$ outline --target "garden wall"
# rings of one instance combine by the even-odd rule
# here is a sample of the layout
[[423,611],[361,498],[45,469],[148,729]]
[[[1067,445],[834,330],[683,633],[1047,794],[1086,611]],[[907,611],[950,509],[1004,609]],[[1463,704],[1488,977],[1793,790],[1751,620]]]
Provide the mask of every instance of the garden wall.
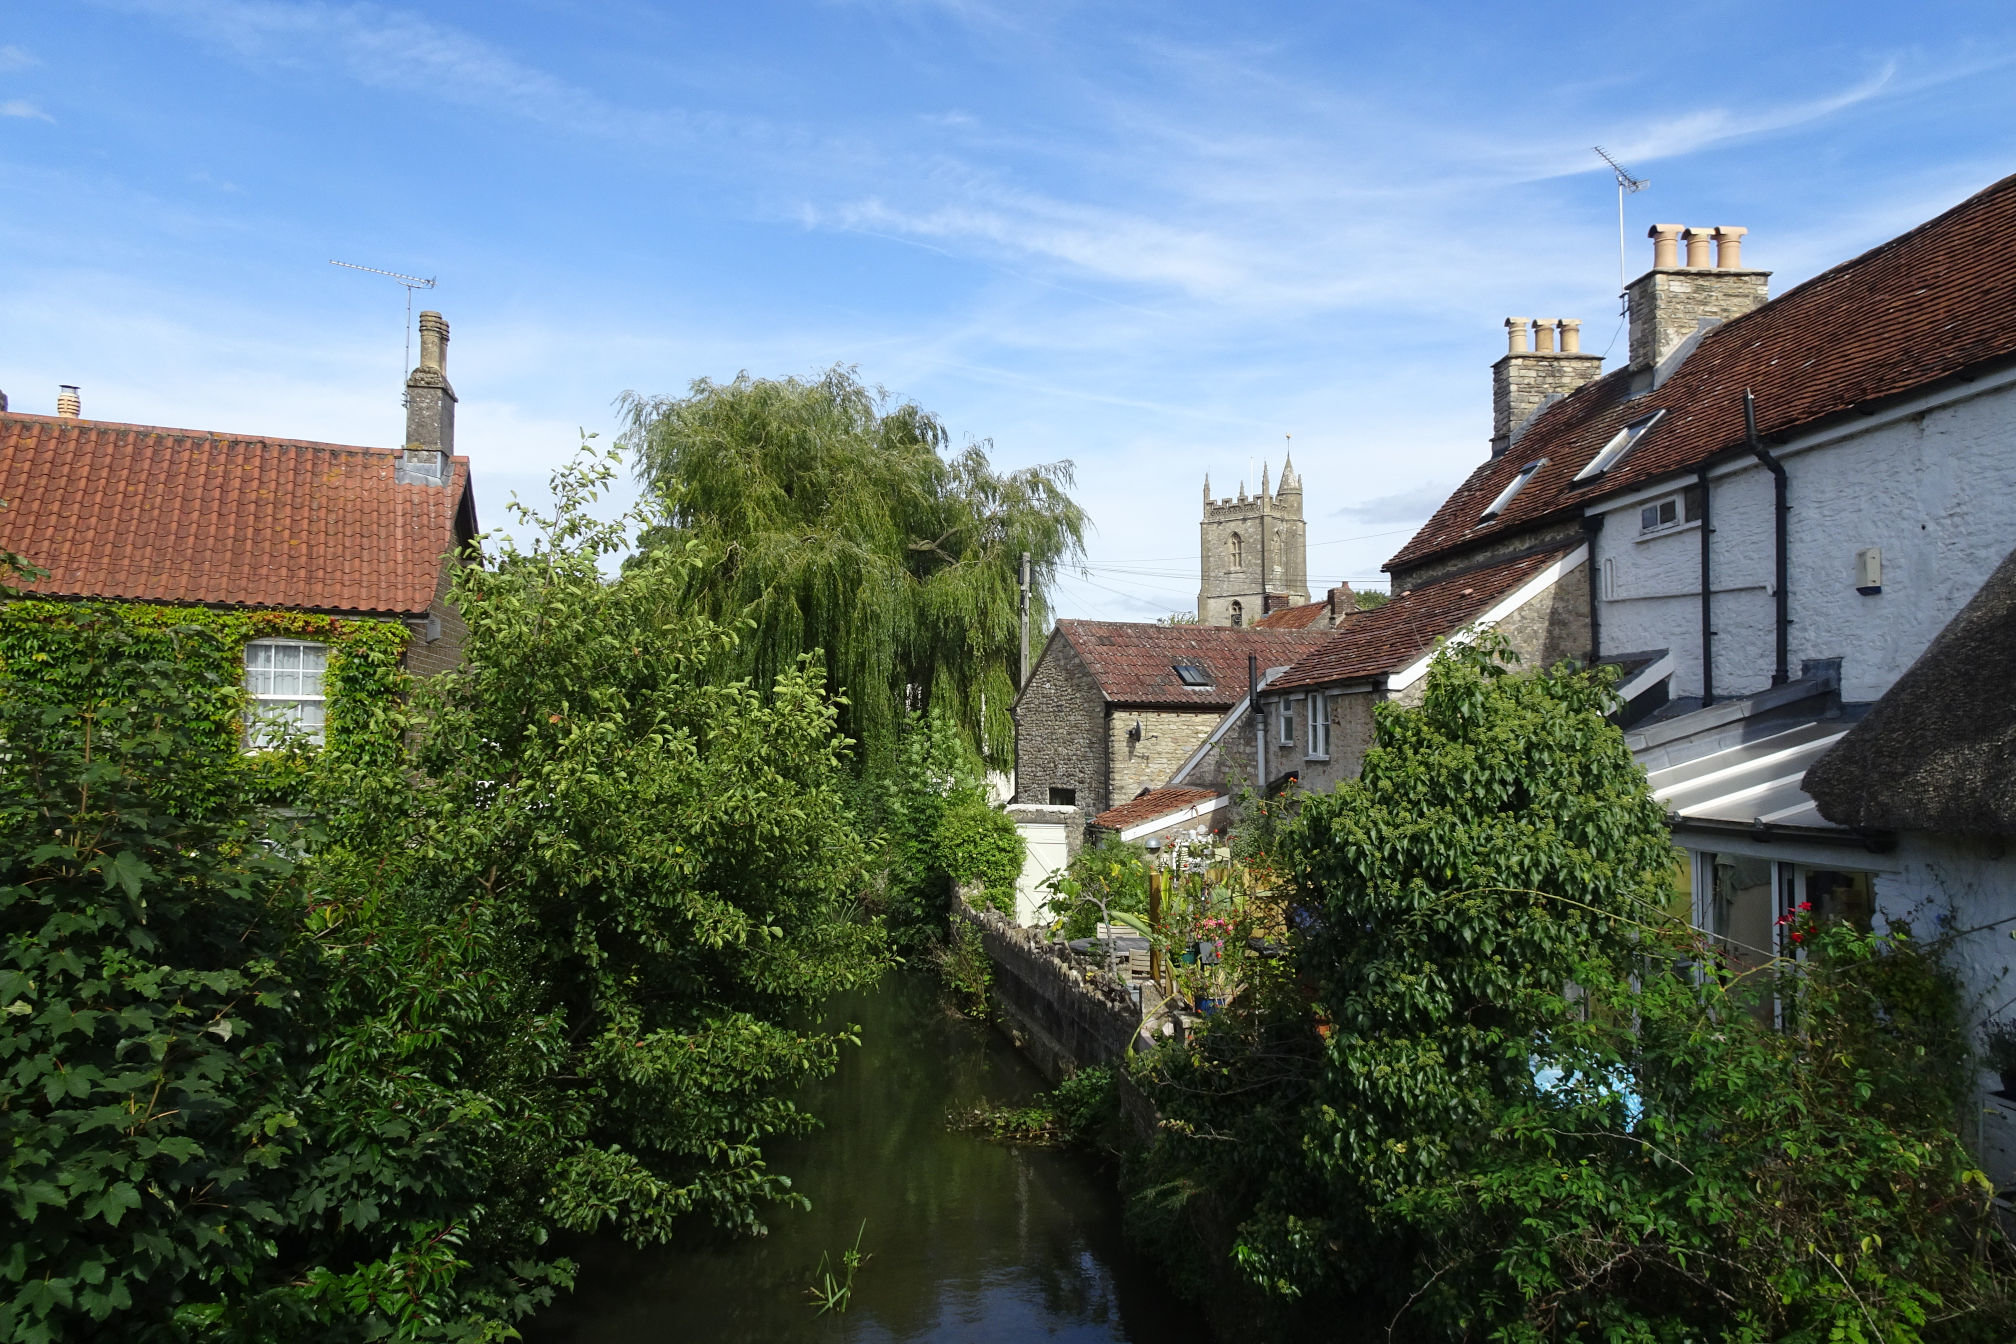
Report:
[[1126,992],[1103,977],[1091,981],[1063,945],[1050,942],[1041,931],[1021,927],[996,912],[976,910],[962,899],[954,901],[954,916],[977,928],[995,975],[991,996],[1000,1026],[1053,1083],[1082,1067],[1122,1060],[1140,1027],[1142,1016]]

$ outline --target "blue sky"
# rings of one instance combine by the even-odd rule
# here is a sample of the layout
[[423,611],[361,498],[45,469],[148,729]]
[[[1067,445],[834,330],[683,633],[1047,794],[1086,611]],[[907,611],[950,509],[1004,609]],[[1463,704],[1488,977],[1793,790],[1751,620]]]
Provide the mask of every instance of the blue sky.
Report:
[[696,376],[809,374],[838,361],[941,414],[957,438],[989,438],[1000,466],[1071,458],[1093,522],[1090,576],[1059,595],[1060,614],[1142,619],[1194,605],[1196,525],[1203,474],[1224,494],[1292,437],[1306,489],[1312,582],[1379,583],[1379,565],[1487,450],[1490,366],[1508,314],[1582,318],[1585,348],[1619,356],[1615,190],[1588,146],[1601,142],[1653,185],[1628,203],[1632,274],[1648,264],[1651,221],[1749,226],[1744,254],[1782,290],[2016,171],[2016,6],[1984,5],[1241,5],[883,0],[796,4],[356,4],[291,0],[0,1],[0,383],[18,410],[51,411],[58,383],[80,383],[90,417],[387,445],[400,441],[404,293],[395,283],[327,266],[331,257],[427,276],[453,328],[450,367],[485,524],[502,525],[511,492],[533,499],[585,429],[611,435],[617,393],[678,393]]

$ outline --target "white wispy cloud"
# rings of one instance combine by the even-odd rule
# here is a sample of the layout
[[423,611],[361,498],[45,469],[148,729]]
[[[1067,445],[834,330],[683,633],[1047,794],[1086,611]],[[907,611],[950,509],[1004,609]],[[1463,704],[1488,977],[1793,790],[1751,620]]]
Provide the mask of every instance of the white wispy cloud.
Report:
[[10,71],[22,69],[38,64],[36,58],[24,48],[11,44],[0,44],[0,71]]
[[10,99],[0,102],[0,117],[35,119],[52,122],[54,118],[34,103],[23,99]]
[[421,91],[436,99],[596,136],[659,143],[691,132],[694,120],[674,110],[628,108],[558,77],[465,30],[406,11],[369,3],[337,4],[282,0],[106,0],[113,8],[149,15],[224,49],[248,64],[301,70],[324,69],[370,87]]

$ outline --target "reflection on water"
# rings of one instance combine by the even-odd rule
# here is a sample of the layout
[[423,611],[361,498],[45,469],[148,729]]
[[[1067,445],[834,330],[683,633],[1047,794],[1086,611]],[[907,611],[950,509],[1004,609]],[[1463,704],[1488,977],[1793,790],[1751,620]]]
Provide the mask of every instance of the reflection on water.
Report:
[[[772,1164],[813,1201],[811,1213],[774,1213],[768,1238],[644,1251],[600,1240],[570,1249],[583,1266],[577,1291],[526,1329],[533,1344],[626,1344],[660,1340],[682,1344],[740,1344],[744,1341],[942,1341],[968,1344],[1045,1339],[1092,1342],[1182,1338],[1186,1344],[1209,1344],[1202,1318],[1176,1302],[1122,1240],[1112,1178],[1073,1154],[1006,1146],[945,1129],[946,1112],[982,1100],[1019,1104],[1041,1088],[1042,1080],[995,1031],[944,1015],[926,983],[892,974],[877,991],[835,1004],[834,1017],[863,1025],[863,1047],[845,1054],[838,1075],[807,1091],[805,1102],[826,1126],[805,1140],[772,1146]],[[858,1274],[848,1313],[816,1318],[804,1295],[823,1251],[837,1264],[865,1217],[863,1250],[873,1256]]]

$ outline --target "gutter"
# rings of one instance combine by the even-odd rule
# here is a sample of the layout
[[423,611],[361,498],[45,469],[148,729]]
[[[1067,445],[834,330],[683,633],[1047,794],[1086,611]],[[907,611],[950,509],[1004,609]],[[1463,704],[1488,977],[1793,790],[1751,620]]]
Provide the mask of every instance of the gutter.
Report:
[[[1788,478],[1785,467],[1765,447],[1758,436],[1754,397],[1747,387],[1744,393],[1744,416],[1746,444],[1751,452],[1771,473],[1774,479],[1776,612],[1776,665],[1772,682],[1775,687],[1789,682],[1789,590],[1788,527],[1789,523]],[[1707,529],[1704,521],[1704,623],[1706,598],[1705,567]]]

